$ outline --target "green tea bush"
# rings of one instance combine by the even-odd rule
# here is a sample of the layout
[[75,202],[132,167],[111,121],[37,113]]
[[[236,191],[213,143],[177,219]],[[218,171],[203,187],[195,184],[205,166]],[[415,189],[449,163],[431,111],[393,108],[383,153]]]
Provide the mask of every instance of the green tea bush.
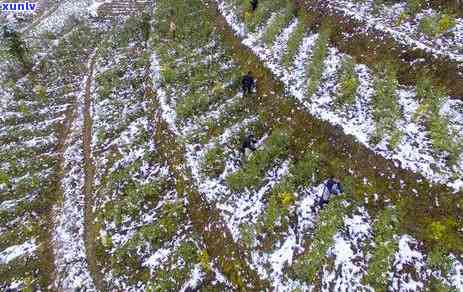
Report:
[[337,107],[346,106],[350,106],[355,103],[356,97],[356,93],[359,86],[359,80],[357,75],[355,71],[355,65],[353,59],[349,57],[344,59],[342,64],[339,90],[338,90],[336,98],[335,103]]
[[430,37],[434,38],[446,33],[450,30],[454,28],[456,24],[455,16],[445,13],[440,14],[436,14],[429,16],[423,18],[420,23],[420,28],[422,32]]
[[398,232],[398,220],[396,210],[391,208],[387,208],[380,213],[376,219],[373,226],[374,238],[374,250],[371,259],[369,260],[368,271],[364,279],[366,283],[378,291],[386,291],[388,286],[388,276],[387,274],[393,264],[394,255],[398,249],[398,244],[394,237]]
[[268,26],[264,36],[264,40],[265,42],[268,46],[272,45],[278,35],[290,22],[293,18],[293,14],[289,11],[285,9],[284,9],[282,10],[281,10],[272,23]]
[[463,151],[462,141],[458,140],[456,133],[452,133],[449,127],[449,120],[447,117],[440,115],[440,110],[447,99],[444,89],[433,86],[432,80],[424,73],[417,81],[416,89],[417,97],[420,100],[421,104],[414,114],[414,121],[424,120],[426,127],[430,134],[431,142],[435,150],[447,153],[447,158],[450,165],[456,164]]
[[306,29],[305,25],[304,20],[305,17],[299,17],[298,23],[295,29],[291,35],[288,41],[287,49],[283,56],[282,61],[282,63],[286,66],[290,66],[300,46],[303,39],[306,34]]
[[407,0],[408,9],[410,13],[414,15],[421,10],[426,1],[423,0]]
[[255,238],[256,232],[254,226],[250,224],[241,224],[239,227],[240,232],[241,236],[241,240],[242,240],[246,248],[251,249],[254,245]]
[[439,246],[435,246],[428,255],[427,260],[428,265],[433,269],[437,269],[441,271],[443,276],[446,277],[450,272],[453,265],[453,261],[451,257],[447,255],[445,250],[441,247]]
[[216,146],[215,147],[211,149],[206,153],[203,164],[203,169],[206,175],[210,176],[211,177],[216,177],[220,176],[223,172],[225,168],[225,160],[223,148]]
[[345,208],[345,203],[346,195],[334,197],[320,212],[319,223],[315,231],[314,237],[310,247],[301,257],[296,260],[292,267],[295,275],[298,279],[312,283],[316,280],[316,276],[318,272],[328,261],[326,254],[329,248],[333,245],[334,241],[333,237],[344,226],[344,218],[348,213],[352,211],[352,204]]
[[266,170],[274,164],[276,159],[277,160],[284,158],[288,155],[288,135],[280,130],[275,130],[268,139],[262,150],[255,151],[247,163],[244,168],[227,177],[227,183],[233,191],[242,191],[246,188],[258,186],[264,175]]
[[312,151],[308,151],[301,160],[297,161],[290,169],[291,177],[291,181],[295,187],[300,186],[308,187],[309,186],[320,179],[320,166],[321,160],[320,156],[316,153]]
[[181,118],[188,118],[194,115],[207,110],[210,104],[210,100],[209,96],[197,93],[195,94],[190,94],[184,97],[182,101],[176,105],[176,109],[177,115]]
[[391,151],[397,148],[397,147],[400,143],[401,142],[403,137],[404,137],[404,133],[398,128],[397,128],[393,130],[390,136],[388,147]]
[[390,61],[386,61],[378,66],[377,71],[377,75],[374,81],[375,94],[373,98],[373,115],[376,125],[376,132],[373,140],[380,141],[385,133],[392,134],[396,129],[396,123],[402,116],[401,109],[396,96],[396,92],[398,85],[395,68]]
[[307,92],[309,99],[316,91],[318,87],[325,67],[324,62],[326,58],[328,51],[328,44],[330,36],[331,31],[331,27],[329,23],[324,23],[321,28],[319,34],[318,38],[316,42],[313,50],[313,54],[309,65],[307,69],[309,78],[308,83],[308,87]]

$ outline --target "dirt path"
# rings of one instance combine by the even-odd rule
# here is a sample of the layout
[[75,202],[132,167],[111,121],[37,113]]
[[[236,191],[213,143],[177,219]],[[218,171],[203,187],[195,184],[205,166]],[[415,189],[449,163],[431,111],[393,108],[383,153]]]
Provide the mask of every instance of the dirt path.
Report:
[[232,236],[217,209],[209,205],[199,192],[195,189],[190,170],[184,156],[186,152],[182,145],[177,142],[175,134],[171,132],[167,123],[162,117],[160,108],[156,94],[151,87],[152,82],[150,69],[148,66],[145,81],[145,99],[151,101],[156,123],[154,139],[162,161],[167,161],[170,167],[170,172],[176,177],[176,190],[181,197],[183,195],[188,197],[188,202],[187,209],[195,230],[197,234],[201,235],[206,247],[207,252],[212,262],[217,263],[220,271],[237,287],[239,291],[262,291],[270,289],[270,283],[261,280],[257,273],[248,266],[241,248],[235,243]]
[[44,199],[49,202],[46,209],[43,212],[44,223],[43,230],[39,235],[39,240],[41,244],[38,250],[40,263],[39,268],[41,275],[40,279],[41,287],[47,287],[52,290],[56,289],[56,281],[57,277],[56,272],[54,250],[53,233],[56,222],[57,215],[54,206],[62,199],[63,195],[60,183],[64,172],[63,170],[65,142],[69,134],[72,122],[74,118],[75,105],[71,104],[67,109],[63,123],[59,130],[59,139],[55,152],[58,158],[58,169],[56,173]]
[[[462,211],[458,203],[463,193],[455,194],[447,187],[443,185],[432,185],[422,176],[401,168],[399,164],[378,155],[363,145],[357,142],[354,137],[343,133],[342,129],[336,127],[311,115],[293,98],[285,97],[284,84],[275,78],[252,51],[242,44],[240,39],[236,37],[224,18],[219,11],[215,0],[203,0],[209,8],[210,17],[216,20],[218,33],[222,34],[234,60],[241,66],[243,72],[253,71],[259,81],[257,97],[252,100],[255,109],[263,114],[266,124],[269,129],[280,127],[292,129],[294,139],[291,143],[290,150],[293,156],[298,157],[308,149],[313,149],[322,155],[323,170],[341,177],[350,177],[354,180],[352,194],[358,196],[358,200],[364,200],[372,213],[381,209],[389,200],[398,205],[406,202],[404,208],[410,211],[405,214],[404,223],[401,231],[413,234],[417,238],[431,245],[437,244],[429,235],[426,229],[430,222],[445,220],[449,218],[461,220]],[[458,229],[449,229],[448,235],[457,242],[462,243],[463,239]],[[449,244],[446,247],[458,254],[463,251],[463,245]],[[441,203],[438,207],[435,203],[436,199]],[[365,178],[369,180],[367,184],[363,183]]]
[[96,60],[97,54],[96,52],[91,58],[85,86],[84,115],[83,136],[84,168],[85,176],[83,193],[85,198],[84,218],[84,237],[88,266],[95,285],[98,291],[107,291],[106,287],[105,287],[101,270],[98,266],[96,257],[95,242],[98,236],[98,230],[94,223],[95,215],[93,211],[94,199],[94,186],[95,168],[92,151],[92,126],[93,122],[92,115],[92,95],[91,88],[93,80],[93,71]]
[[[59,142],[57,148],[58,157],[59,163],[58,173],[57,173],[53,188],[58,201],[54,204],[58,205],[62,202],[64,195],[63,189],[61,187],[61,182],[63,178],[64,174],[64,165],[65,161],[64,154],[66,142],[71,131],[72,124],[76,116],[75,109],[76,106],[75,101],[67,108],[66,115],[60,130],[60,135]],[[47,248],[47,252],[52,254],[51,258],[53,259],[53,267],[52,278],[51,280],[55,289],[59,289],[58,277],[56,276],[57,270],[55,264],[55,243],[51,241],[53,237],[52,233],[55,228],[53,227],[58,224],[56,221],[58,217],[57,210],[56,208],[51,208],[49,219],[48,221],[50,225],[49,230],[50,230],[49,241],[45,243],[47,247],[54,247],[52,248]]]

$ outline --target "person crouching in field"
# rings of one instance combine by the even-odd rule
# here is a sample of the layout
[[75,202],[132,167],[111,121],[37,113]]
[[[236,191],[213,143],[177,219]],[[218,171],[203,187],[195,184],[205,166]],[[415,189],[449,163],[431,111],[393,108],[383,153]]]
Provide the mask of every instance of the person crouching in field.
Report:
[[255,81],[253,77],[252,76],[252,72],[250,71],[243,77],[242,82],[243,95],[246,96],[247,94],[251,94],[253,89],[255,86]]
[[322,195],[320,199],[319,204],[320,209],[322,209],[329,201],[332,198],[343,193],[343,189],[339,179],[338,180],[335,176],[331,176],[326,182],[323,189]]

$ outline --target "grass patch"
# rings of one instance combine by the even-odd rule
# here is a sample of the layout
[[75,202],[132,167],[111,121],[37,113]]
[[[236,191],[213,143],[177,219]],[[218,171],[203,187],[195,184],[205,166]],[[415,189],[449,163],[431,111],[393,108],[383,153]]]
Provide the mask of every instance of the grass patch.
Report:
[[225,168],[225,160],[223,148],[216,146],[215,147],[209,150],[206,154],[203,163],[203,168],[204,173],[210,177],[216,177],[220,176],[223,172]]
[[373,227],[374,237],[374,244],[375,248],[370,259],[368,267],[368,272],[363,280],[377,291],[386,291],[389,284],[388,281],[388,272],[392,266],[394,255],[398,249],[398,244],[394,237],[398,232],[398,218],[395,210],[391,208],[388,208],[380,212],[374,223]]
[[[379,143],[386,134],[394,135],[392,142],[396,142],[401,135],[401,134],[396,131],[397,129],[396,123],[402,116],[401,108],[397,100],[396,91],[398,86],[397,75],[397,71],[394,65],[390,61],[386,61],[378,66],[376,76],[374,82],[375,95],[373,97],[373,118],[376,124],[376,129],[371,141],[374,143]],[[390,143],[389,148],[393,148],[394,143]]]
[[287,49],[284,55],[283,54],[282,63],[286,66],[290,66],[293,61],[296,54],[306,34],[306,29],[305,24],[304,17],[299,17],[297,26],[291,35],[288,41]]
[[308,87],[307,92],[309,99],[315,94],[320,82],[325,66],[324,62],[327,56],[328,50],[328,44],[330,36],[331,30],[331,25],[327,23],[324,23],[321,28],[316,42],[313,50],[313,54],[309,65],[307,69],[309,78],[308,83]]
[[264,36],[264,40],[267,45],[267,46],[271,46],[278,36],[286,26],[290,23],[293,18],[293,16],[292,12],[288,9],[282,9],[275,18],[273,22],[268,26]]
[[355,103],[357,90],[359,86],[359,79],[355,71],[355,64],[352,58],[348,57],[344,59],[341,67],[340,76],[340,83],[338,91],[336,96],[335,103],[336,107],[343,107],[347,106],[347,107],[351,106]]

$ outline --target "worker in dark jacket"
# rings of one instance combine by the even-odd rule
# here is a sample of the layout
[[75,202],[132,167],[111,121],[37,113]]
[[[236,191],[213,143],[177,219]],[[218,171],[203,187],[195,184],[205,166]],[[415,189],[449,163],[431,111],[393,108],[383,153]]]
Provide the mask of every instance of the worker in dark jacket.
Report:
[[257,8],[258,4],[258,0],[251,0],[250,2],[253,13]]
[[334,196],[339,195],[343,193],[343,189],[339,179],[333,176],[331,176],[325,183],[323,191],[322,196],[319,202],[319,208],[323,208],[324,205],[328,203],[330,199]]
[[254,136],[255,135],[249,134],[251,135],[246,136],[241,146],[240,151],[242,155],[244,162],[251,152],[248,151],[254,151],[256,150],[256,146],[254,145],[258,142],[257,141]]
[[248,93],[252,93],[252,89],[253,89],[255,85],[255,81],[253,77],[252,78],[252,73],[250,70],[243,78],[242,82],[243,94],[245,95]]

